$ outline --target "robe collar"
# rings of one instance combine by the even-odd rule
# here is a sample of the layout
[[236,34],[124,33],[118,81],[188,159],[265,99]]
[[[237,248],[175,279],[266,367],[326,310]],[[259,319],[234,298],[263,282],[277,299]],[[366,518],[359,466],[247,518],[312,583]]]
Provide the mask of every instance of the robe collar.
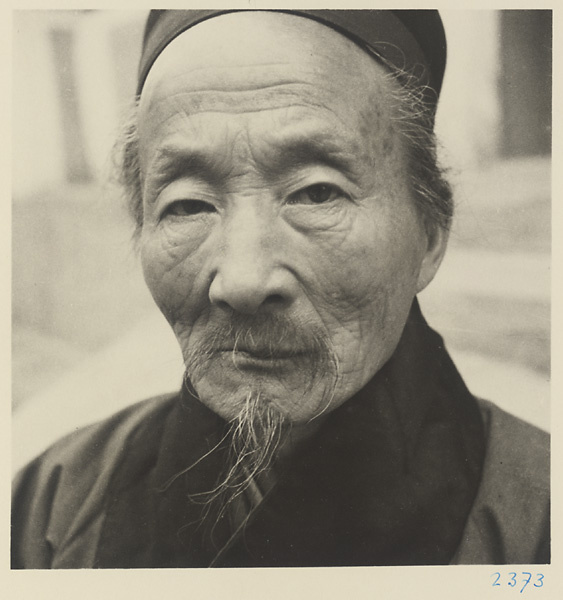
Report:
[[250,516],[246,527],[233,536],[228,519],[206,514],[198,493],[212,490],[226,460],[226,422],[204,406],[186,385],[161,426],[137,430],[111,483],[106,518],[97,553],[97,566],[115,567],[300,566],[447,564],[453,557],[478,488],[485,449],[483,426],[478,407],[444,348],[442,338],[428,327],[415,300],[398,347],[389,361],[359,393],[330,413],[314,436],[307,440],[278,476],[276,484]]

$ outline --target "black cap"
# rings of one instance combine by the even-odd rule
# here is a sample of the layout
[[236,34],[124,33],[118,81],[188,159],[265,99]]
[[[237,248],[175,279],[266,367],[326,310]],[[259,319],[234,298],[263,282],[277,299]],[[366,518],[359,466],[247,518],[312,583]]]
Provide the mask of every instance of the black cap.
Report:
[[[362,47],[374,53],[391,66],[411,74],[421,86],[426,87],[425,98],[434,113],[442,85],[446,61],[446,37],[438,10],[285,10],[277,12],[285,12],[313,19],[326,25],[345,35]],[[158,56],[169,43],[180,34],[196,24],[219,15],[239,11],[227,10],[154,10],[149,13],[144,35],[137,90],[140,94],[149,71]]]

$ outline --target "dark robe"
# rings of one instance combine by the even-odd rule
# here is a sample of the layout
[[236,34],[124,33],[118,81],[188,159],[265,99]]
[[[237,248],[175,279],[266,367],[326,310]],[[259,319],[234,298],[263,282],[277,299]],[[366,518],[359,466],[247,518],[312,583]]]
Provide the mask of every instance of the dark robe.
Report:
[[104,422],[72,434],[59,442],[20,473],[14,487],[12,530],[12,568],[88,568],[421,565],[460,563],[549,563],[549,447],[547,434],[471,396],[444,348],[442,339],[427,326],[415,303],[398,347],[390,360],[360,392],[328,415],[317,432],[282,466],[274,464],[275,482],[256,505],[248,507],[244,527],[202,503],[200,494],[213,489],[226,464],[226,423],[197,400],[186,385],[180,393],[139,403]]

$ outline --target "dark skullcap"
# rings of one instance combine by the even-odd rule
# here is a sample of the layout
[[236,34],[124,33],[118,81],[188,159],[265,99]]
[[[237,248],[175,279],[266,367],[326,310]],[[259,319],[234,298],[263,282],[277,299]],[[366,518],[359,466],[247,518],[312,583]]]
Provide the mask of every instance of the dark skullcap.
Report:
[[[414,76],[418,84],[426,87],[425,98],[434,113],[441,88],[446,62],[446,39],[441,19],[437,10],[285,10],[280,12],[291,13],[318,21],[338,31],[392,66]],[[172,40],[195,24],[222,14],[239,11],[227,10],[154,10],[149,15],[144,36],[137,91],[140,94],[149,71],[159,55]]]

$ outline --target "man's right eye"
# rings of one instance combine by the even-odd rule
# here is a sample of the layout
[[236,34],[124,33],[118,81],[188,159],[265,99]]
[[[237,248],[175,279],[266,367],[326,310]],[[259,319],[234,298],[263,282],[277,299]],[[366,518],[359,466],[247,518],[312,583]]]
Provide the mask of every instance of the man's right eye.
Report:
[[212,203],[200,200],[179,200],[181,201],[176,201],[167,206],[162,216],[171,216],[184,217],[195,216],[204,213],[208,213],[217,212]]

